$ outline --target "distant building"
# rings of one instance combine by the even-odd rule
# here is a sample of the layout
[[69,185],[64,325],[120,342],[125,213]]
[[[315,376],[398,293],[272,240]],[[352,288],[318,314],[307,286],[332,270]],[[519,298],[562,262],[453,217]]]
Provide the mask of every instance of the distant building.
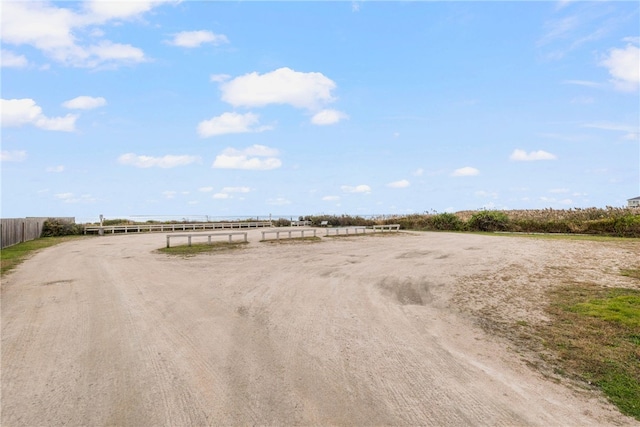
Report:
[[638,197],[632,198],[627,200],[628,202],[628,207],[640,207],[640,196]]

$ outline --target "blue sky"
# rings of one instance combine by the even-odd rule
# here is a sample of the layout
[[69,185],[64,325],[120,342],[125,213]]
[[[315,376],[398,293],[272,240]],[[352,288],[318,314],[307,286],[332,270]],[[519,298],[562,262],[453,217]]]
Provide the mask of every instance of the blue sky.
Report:
[[640,195],[640,8],[637,2],[260,2],[164,1],[2,2],[2,217],[73,216],[82,221],[138,215],[207,216],[244,216],[330,214],[366,215],[456,211],[471,209],[517,209],[625,206],[626,199]]

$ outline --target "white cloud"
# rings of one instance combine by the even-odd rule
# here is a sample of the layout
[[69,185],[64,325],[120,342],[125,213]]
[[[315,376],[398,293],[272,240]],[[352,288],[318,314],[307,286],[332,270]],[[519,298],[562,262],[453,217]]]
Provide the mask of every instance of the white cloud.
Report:
[[169,191],[165,191],[162,193],[165,198],[170,199],[174,199],[177,194],[177,192],[175,191],[167,190]]
[[342,112],[336,110],[330,109],[326,109],[317,113],[312,117],[311,122],[316,125],[328,125],[338,123],[340,120],[348,118],[348,115]]
[[477,197],[490,198],[497,199],[498,197],[498,193],[496,192],[489,192],[482,190],[478,191],[477,191],[473,194]]
[[231,76],[227,74],[214,74],[210,75],[210,81],[212,82],[216,82],[220,83],[228,80],[232,77]]
[[173,39],[167,43],[174,46],[190,48],[198,47],[205,43],[209,43],[217,46],[229,42],[225,35],[214,34],[212,31],[199,30],[201,31],[185,31],[173,34]]
[[262,145],[257,144],[247,148],[242,152],[245,154],[251,156],[271,157],[276,156],[280,153],[277,151],[279,150]]
[[208,137],[236,133],[260,132],[272,129],[272,126],[256,126],[259,122],[259,116],[252,113],[241,114],[232,112],[226,112],[221,115],[199,123],[197,129],[198,134],[202,137]]
[[568,193],[570,190],[566,188],[553,188],[555,189],[550,189],[549,192],[552,193],[559,194],[564,193]]
[[422,176],[424,172],[424,169],[420,168],[416,169],[413,173],[414,176]]
[[230,169],[259,170],[270,170],[279,168],[282,164],[280,160],[275,156],[279,155],[277,150],[261,145],[254,145],[243,150],[237,150],[233,148],[227,148],[221,154],[217,155],[212,166],[213,168]]
[[58,193],[54,195],[55,198],[63,200],[71,199],[73,197],[73,193],[68,192],[66,193]]
[[517,161],[527,161],[550,160],[554,160],[557,158],[554,154],[541,150],[536,151],[532,151],[528,153],[525,150],[515,149],[510,156],[510,160]]
[[291,201],[288,200],[282,197],[280,197],[273,199],[269,199],[267,200],[267,204],[277,206],[281,206],[291,204]]
[[387,186],[387,187],[394,188],[405,188],[410,186],[410,182],[408,180],[404,179],[402,180],[396,181],[388,183]]
[[338,196],[325,196],[321,199],[324,201],[339,201],[340,199],[340,197]]
[[0,153],[0,160],[3,162],[19,162],[24,161],[27,157],[27,152],[23,150],[15,150],[11,151],[3,150]]
[[2,49],[0,52],[0,63],[2,67],[13,68],[23,68],[28,65],[28,61],[24,55],[17,55],[9,50]]
[[242,186],[244,187],[224,187],[221,191],[221,192],[226,193],[247,193],[251,191],[250,187],[246,187]]
[[26,98],[22,99],[1,99],[0,105],[2,126],[12,127],[13,126],[18,127],[23,125],[30,124],[45,130],[63,131],[70,132],[75,130],[75,122],[78,116],[74,114],[68,114],[63,117],[48,118],[42,113],[42,109],[33,99]]
[[64,102],[62,105],[69,109],[76,109],[87,110],[97,108],[106,105],[106,100],[102,97],[80,96]]
[[58,193],[54,195],[55,198],[60,200],[66,203],[93,203],[98,199],[89,194],[84,194],[79,196],[75,196],[74,193],[68,192],[66,193]]
[[211,192],[213,191],[213,187],[200,187],[198,190],[198,191],[203,192]]
[[631,140],[636,140],[640,139],[640,128],[637,126],[617,123],[609,122],[594,122],[583,125],[583,127],[612,131],[616,131],[625,133],[622,139]]
[[451,175],[456,177],[467,176],[475,176],[480,174],[479,170],[475,168],[471,167],[465,167],[454,170]]
[[34,47],[53,60],[68,66],[83,67],[116,66],[122,64],[143,62],[147,60],[142,50],[131,45],[115,43],[109,40],[94,40],[104,36],[104,32],[95,26],[104,25],[110,21],[135,18],[163,2],[159,1],[130,1],[126,2],[98,1],[83,2],[83,9],[78,11],[45,2],[15,1],[2,3],[3,10],[0,26],[3,43],[16,46],[27,45]]
[[610,50],[608,56],[600,62],[600,65],[606,67],[612,77],[612,81],[616,89],[629,92],[637,90],[640,84],[640,53],[640,48],[629,43],[625,48],[621,49],[614,48]]
[[549,198],[544,196],[540,196],[539,199],[544,202],[560,204],[565,205],[571,205],[574,203],[572,199],[567,199],[569,198],[559,200],[554,198]]
[[565,84],[569,84],[582,86],[596,88],[601,86],[601,84],[596,82],[591,81],[579,80],[566,80],[562,82]]
[[118,164],[127,165],[143,168],[157,167],[164,168],[170,168],[188,165],[200,160],[198,156],[182,155],[166,155],[162,157],[155,157],[142,155],[138,155],[134,153],[128,153],[121,155],[118,159]]
[[573,104],[584,105],[589,105],[594,103],[595,99],[592,97],[586,97],[582,96],[580,97],[576,97],[572,98],[570,102]]
[[119,63],[124,64],[130,64],[143,62],[147,60],[142,50],[133,46],[126,44],[115,43],[106,40],[100,42],[96,45],[88,46],[86,49],[87,58],[83,58],[82,66],[91,67],[97,67],[101,65],[114,65]]
[[345,185],[341,186],[341,190],[346,193],[363,193],[368,194],[372,191],[371,190],[370,186],[362,184],[361,185],[353,186],[349,186]]
[[149,11],[154,7],[162,3],[176,2],[176,0],[145,0],[123,1],[100,0],[86,1],[85,8],[88,18],[94,23],[102,22],[114,19],[127,19],[135,17]]
[[66,168],[62,165],[57,165],[59,166],[48,167],[46,168],[46,172],[59,173],[63,172],[65,169]]
[[331,93],[336,87],[335,83],[321,73],[315,72],[303,73],[285,67],[261,75],[256,72],[237,77],[221,85],[222,95],[222,100],[236,107],[261,107],[271,104],[288,104],[297,108],[302,108],[314,110],[323,105],[334,101],[335,99]]
[[[252,190],[248,187],[224,187],[221,191],[213,195],[212,198],[217,199],[230,199],[235,197],[231,193],[247,193]],[[242,200],[242,197],[239,198]]]

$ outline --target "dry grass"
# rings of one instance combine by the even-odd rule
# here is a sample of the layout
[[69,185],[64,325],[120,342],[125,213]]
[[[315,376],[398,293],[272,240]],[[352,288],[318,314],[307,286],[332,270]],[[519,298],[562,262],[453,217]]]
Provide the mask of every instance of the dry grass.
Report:
[[180,245],[167,248],[161,248],[157,250],[158,252],[173,255],[185,257],[195,256],[196,255],[206,253],[216,253],[229,251],[239,249],[247,245],[247,242],[212,242],[211,244],[205,243],[201,243],[189,245]]
[[322,240],[320,237],[311,236],[307,237],[296,237],[288,238],[272,239],[260,240],[260,242],[265,243],[273,244],[286,243],[316,243]]

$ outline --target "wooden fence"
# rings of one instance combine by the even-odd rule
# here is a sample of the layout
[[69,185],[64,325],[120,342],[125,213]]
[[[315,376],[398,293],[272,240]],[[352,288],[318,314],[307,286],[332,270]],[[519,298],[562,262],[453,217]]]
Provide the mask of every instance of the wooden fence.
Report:
[[[29,217],[25,218],[4,218],[0,219],[0,249],[2,249],[19,243],[36,239],[41,237],[44,223],[49,217]],[[75,218],[71,217],[65,218],[56,218],[56,219],[67,222],[75,223]]]

